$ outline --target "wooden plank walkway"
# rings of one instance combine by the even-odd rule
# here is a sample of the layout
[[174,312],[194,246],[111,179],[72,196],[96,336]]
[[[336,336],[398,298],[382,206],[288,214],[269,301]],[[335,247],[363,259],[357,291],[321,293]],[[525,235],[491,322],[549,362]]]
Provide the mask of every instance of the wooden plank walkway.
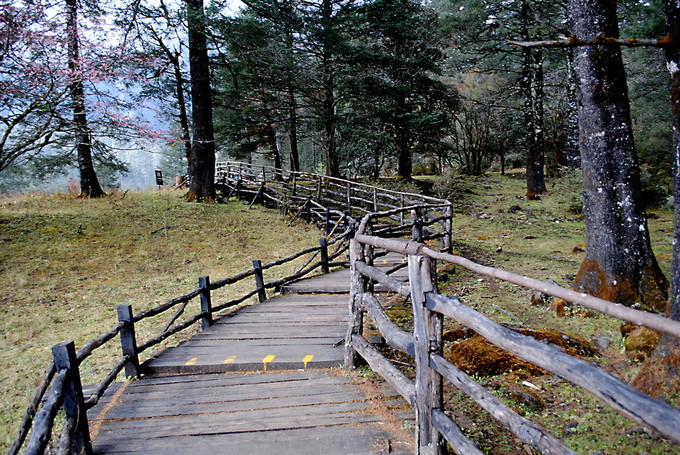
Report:
[[303,281],[305,290],[323,291],[328,282],[343,283],[344,291],[333,294],[289,294],[275,297],[215,321],[214,325],[174,348],[168,349],[142,366],[145,376],[141,380],[126,382],[89,412],[94,452],[98,454],[121,454],[133,452],[147,454],[187,453],[197,454],[318,454],[331,455],[413,453],[412,432],[403,429],[404,420],[412,419],[412,412],[406,403],[391,390],[388,394],[371,385],[371,381],[344,375],[338,367],[343,361],[343,341],[347,318],[349,280],[344,269],[327,275]]

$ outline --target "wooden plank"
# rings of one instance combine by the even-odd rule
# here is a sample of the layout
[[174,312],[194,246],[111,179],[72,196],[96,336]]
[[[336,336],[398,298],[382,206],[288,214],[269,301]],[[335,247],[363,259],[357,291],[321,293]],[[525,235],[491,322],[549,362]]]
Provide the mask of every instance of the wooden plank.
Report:
[[404,443],[393,439],[378,424],[369,424],[363,426],[298,429],[260,433],[246,433],[223,435],[188,436],[153,440],[145,443],[143,447],[130,448],[128,445],[107,443],[98,444],[95,448],[96,453],[122,454],[133,452],[146,455],[165,455],[169,453],[190,453],[194,455],[213,455],[217,453],[242,454],[281,454],[292,453],[296,454],[353,455],[375,455],[387,453],[388,444],[392,449],[391,454],[400,455],[412,454],[411,450],[398,447]]

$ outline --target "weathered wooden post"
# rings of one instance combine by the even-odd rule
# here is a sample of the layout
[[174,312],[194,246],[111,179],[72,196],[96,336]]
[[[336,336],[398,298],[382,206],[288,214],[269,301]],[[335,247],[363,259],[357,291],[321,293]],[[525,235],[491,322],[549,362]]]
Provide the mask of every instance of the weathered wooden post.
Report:
[[413,212],[412,239],[417,242],[422,242],[423,236],[423,222],[420,209],[416,208]]
[[409,278],[414,316],[414,333],[416,372],[415,382],[416,420],[416,453],[420,455],[442,455],[443,439],[432,423],[432,409],[443,409],[442,380],[440,375],[428,366],[431,353],[441,355],[442,351],[442,335],[443,319],[440,314],[428,310],[426,306],[427,294],[435,291],[431,276],[431,260],[424,256],[410,255],[408,259]]
[[297,171],[296,171],[292,173],[292,178],[293,180],[292,185],[292,197],[294,197],[296,196],[297,184]]
[[322,182],[322,178],[319,174],[317,181],[317,200],[320,204],[321,200]]
[[349,312],[349,318],[348,327],[345,337],[344,368],[349,371],[353,371],[356,367],[357,353],[354,349],[352,343],[352,337],[356,335],[361,335],[363,324],[363,312],[361,308],[361,302],[364,292],[366,292],[366,280],[356,269],[356,261],[364,259],[361,244],[352,238],[350,241],[349,251],[350,257],[350,281]]
[[349,181],[346,185],[346,203],[347,211],[350,215],[352,212],[352,208],[351,191],[351,187]]
[[266,291],[264,281],[262,265],[260,260],[254,260],[253,265],[255,272],[254,277],[255,275],[256,286],[258,297],[258,301],[261,303],[267,299]]
[[201,311],[203,315],[201,325],[202,329],[205,329],[209,327],[213,324],[212,311],[211,298],[210,285],[210,281],[209,276],[200,276],[199,279],[200,297]]
[[378,212],[378,204],[377,189],[375,188],[373,188],[373,212]]
[[307,199],[304,206],[305,214],[305,223],[309,223],[311,219],[311,196],[307,198]]
[[331,227],[331,207],[327,205],[326,210],[325,230],[325,234],[328,235],[330,234],[332,228]]
[[92,451],[87,416],[75,347],[73,341],[57,344],[52,349],[56,371],[68,370],[63,387],[63,405],[70,430],[66,440],[61,442],[67,447],[60,447],[60,453],[77,454],[91,454]]
[[118,321],[123,323],[123,326],[120,331],[120,339],[123,357],[129,357],[129,361],[125,365],[125,374],[129,377],[139,377],[139,364],[133,315],[131,305],[121,304],[117,306]]
[[444,231],[442,241],[442,251],[446,253],[451,254],[452,250],[452,226],[453,208],[451,204],[447,204],[445,208],[444,215],[445,217],[443,229]]
[[329,273],[329,266],[328,249],[327,238],[321,238],[319,242],[320,246],[320,253],[321,265],[322,273],[326,274]]

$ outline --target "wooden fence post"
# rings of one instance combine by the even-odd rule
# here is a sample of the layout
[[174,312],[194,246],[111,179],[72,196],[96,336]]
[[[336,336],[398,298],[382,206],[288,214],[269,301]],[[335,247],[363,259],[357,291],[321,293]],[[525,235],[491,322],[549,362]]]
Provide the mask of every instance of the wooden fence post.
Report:
[[351,187],[349,181],[346,186],[346,197],[347,211],[350,215],[352,213],[352,209],[351,192]]
[[426,307],[426,294],[432,292],[434,288],[431,277],[431,260],[424,256],[410,255],[408,259],[409,279],[414,316],[414,335],[416,371],[415,375],[416,427],[416,453],[420,455],[441,455],[443,439],[434,426],[432,420],[432,409],[442,410],[442,377],[429,366],[429,359],[431,354],[441,354],[442,348],[442,335],[443,317],[438,313],[429,311]]
[[201,312],[203,313],[201,326],[204,330],[209,327],[213,324],[212,311],[211,299],[210,286],[210,281],[209,276],[200,276],[199,279],[199,287],[201,290],[200,294]]
[[352,336],[362,334],[363,320],[363,312],[361,308],[361,302],[363,294],[366,290],[366,280],[356,269],[356,260],[364,260],[361,244],[352,238],[350,241],[349,251],[350,257],[350,275],[349,318],[348,327],[345,338],[344,368],[348,371],[353,371],[356,367],[357,353],[354,349],[352,343]]
[[88,423],[76,353],[73,341],[57,344],[52,349],[56,371],[68,370],[63,389],[63,405],[70,430],[66,440],[61,442],[66,444],[67,449],[59,453],[80,454],[91,454],[92,451]]
[[311,219],[311,197],[312,196],[308,197],[304,207],[305,213],[305,223],[309,223]]
[[444,220],[443,227],[444,234],[442,240],[442,251],[450,255],[452,251],[452,226],[453,208],[451,204],[448,204],[445,209],[444,215],[446,219]]
[[331,207],[327,205],[326,210],[325,230],[325,235],[329,235],[331,231]]
[[329,264],[328,251],[327,238],[321,238],[319,242],[320,246],[320,253],[321,265],[322,273],[326,274],[329,273]]
[[412,233],[412,237],[414,241],[418,242],[422,242],[423,238],[423,221],[421,215],[420,209],[416,208],[413,212],[414,219],[413,220]]
[[139,377],[139,364],[136,340],[132,309],[131,305],[121,304],[116,307],[117,309],[118,321],[123,323],[123,326],[120,331],[120,337],[122,352],[124,357],[129,357],[130,359],[125,365],[125,374],[129,377]]
[[254,260],[253,265],[255,273],[256,288],[258,292],[258,299],[260,303],[267,299],[266,291],[264,281],[262,265],[260,260]]
[[317,181],[317,200],[320,204],[321,200],[322,182],[322,178],[319,174]]

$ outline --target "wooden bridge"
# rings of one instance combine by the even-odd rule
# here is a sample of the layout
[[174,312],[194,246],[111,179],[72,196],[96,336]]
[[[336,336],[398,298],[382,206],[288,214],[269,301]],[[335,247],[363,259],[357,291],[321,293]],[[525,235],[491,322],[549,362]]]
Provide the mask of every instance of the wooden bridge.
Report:
[[[343,374],[337,368],[343,363],[345,334],[348,317],[349,282],[341,271],[291,284],[281,295],[216,320],[214,324],[175,348],[170,348],[140,366],[144,379],[125,383],[88,413],[93,453],[112,454],[132,452],[150,454],[181,453],[288,454],[319,453],[345,455],[350,454],[413,453],[412,435],[403,429],[404,419],[412,420],[412,414],[406,402],[389,389],[375,387]],[[344,293],[326,294],[326,283],[344,283]],[[394,409],[400,410],[400,417],[391,414]],[[294,293],[300,287],[305,293]]]
[[[443,382],[447,381],[482,407],[524,445],[546,454],[576,454],[564,442],[534,422],[516,413],[487,389],[443,358],[442,326],[446,317],[473,330],[491,343],[590,392],[621,415],[680,444],[680,410],[635,391],[614,376],[581,359],[494,322],[457,299],[437,294],[436,263],[445,263],[572,302],[607,315],[680,337],[680,324],[659,315],[647,313],[499,269],[487,267],[451,254],[452,212],[449,201],[379,189],[327,177],[257,168],[241,163],[219,163],[217,175],[226,199],[236,196],[249,202],[271,206],[318,224],[327,234],[317,245],[265,265],[255,260],[250,270],[212,282],[209,277],[200,277],[197,289],[150,309],[134,313],[129,305],[118,306],[119,324],[76,351],[72,341],[53,347],[54,360],[34,397],[9,454],[43,454],[50,446],[57,453],[293,453],[360,454],[403,453],[441,455],[449,449],[459,454],[482,454],[478,448],[448,415],[443,403]],[[115,338],[121,343],[122,356],[99,385],[83,390],[78,367],[98,349]],[[411,300],[413,332],[404,331],[386,313],[383,291]],[[213,302],[213,291],[254,277],[255,289],[227,302]],[[200,323],[201,330],[179,344],[151,355],[152,349],[174,335]],[[352,372],[362,359],[390,385],[377,387]],[[160,315],[171,315],[158,334],[138,343],[139,326],[147,323],[157,328]],[[285,264],[295,264],[295,273],[267,281],[264,275]],[[407,370],[383,354],[398,351],[414,359]],[[65,416],[61,436],[51,436],[56,417],[62,408]],[[200,300],[200,312],[186,315],[189,302]],[[124,369],[126,376],[142,378],[136,381],[114,382]],[[368,319],[378,332],[370,337],[364,330]],[[403,421],[413,422],[413,434],[404,431]],[[267,295],[272,288],[281,295]]]

